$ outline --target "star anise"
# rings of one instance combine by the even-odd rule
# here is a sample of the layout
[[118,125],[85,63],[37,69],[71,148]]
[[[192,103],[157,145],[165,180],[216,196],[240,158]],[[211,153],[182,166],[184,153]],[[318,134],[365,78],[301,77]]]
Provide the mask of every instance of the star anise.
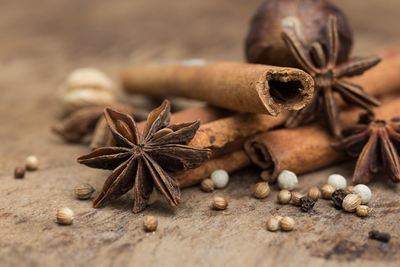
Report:
[[133,212],[137,213],[144,209],[154,186],[161,192],[173,207],[177,206],[180,202],[180,190],[178,182],[167,173],[187,169],[196,168],[209,158],[210,150],[190,147],[188,143],[192,140],[199,126],[199,121],[188,123],[169,125],[170,117],[170,105],[168,101],[164,101],[162,105],[149,114],[142,136],[140,137],[135,121],[130,115],[118,112],[107,107],[104,112],[109,127],[112,132],[117,144],[115,147],[102,147],[86,155],[79,157],[77,161],[90,167],[114,170],[106,181],[100,194],[95,199],[92,205],[96,208],[101,206],[107,201],[118,198],[133,188],[134,202]]
[[326,39],[319,42],[315,42],[309,47],[303,44],[298,36],[300,34],[293,25],[285,27],[282,33],[282,37],[293,55],[302,69],[309,73],[314,78],[315,86],[315,93],[311,102],[307,107],[301,110],[293,112],[286,122],[286,127],[292,128],[313,121],[319,113],[324,113],[328,126],[332,134],[337,137],[341,136],[341,129],[339,121],[339,109],[334,94],[335,91],[349,104],[356,105],[370,112],[371,106],[379,106],[378,100],[368,94],[359,86],[343,80],[341,78],[359,75],[380,62],[380,58],[375,56],[353,59],[343,63],[338,63],[338,55],[340,47],[340,42],[337,29],[336,16],[330,15],[326,28]]
[[389,121],[372,119],[367,115],[363,115],[355,126],[343,132],[346,137],[338,143],[332,145],[337,149],[343,150],[345,154],[351,157],[358,157],[356,166],[353,177],[353,182],[367,184],[379,170],[383,169],[393,182],[400,182],[400,162],[399,158],[400,142],[400,118],[394,118]]

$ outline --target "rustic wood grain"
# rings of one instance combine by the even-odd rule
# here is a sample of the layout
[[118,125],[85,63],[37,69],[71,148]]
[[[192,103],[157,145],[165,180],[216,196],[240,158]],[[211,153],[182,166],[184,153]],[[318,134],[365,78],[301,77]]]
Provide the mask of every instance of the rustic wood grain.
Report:
[[[50,132],[49,128],[58,115],[54,91],[68,72],[78,67],[93,66],[102,69],[116,80],[120,70],[134,62],[201,57],[214,60],[242,60],[244,36],[250,16],[261,1],[222,0],[218,1],[172,1],[150,0],[145,1],[101,0],[69,1],[65,0],[19,1],[3,1],[0,10],[0,197],[0,266],[126,266],[178,266],[204,265],[219,266],[286,266],[338,266],[345,263],[350,266],[398,266],[400,261],[399,186],[394,186],[384,177],[371,185],[373,193],[371,216],[363,219],[337,210],[327,201],[318,201],[312,213],[301,213],[296,206],[276,204],[277,187],[273,187],[271,195],[265,201],[251,198],[252,187],[258,180],[259,171],[254,167],[235,174],[227,188],[207,194],[195,187],[183,190],[183,204],[174,210],[161,201],[138,215],[131,213],[133,197],[129,194],[102,209],[92,209],[90,201],[76,200],[73,195],[74,185],[83,182],[91,183],[98,191],[109,173],[77,165],[76,156],[89,152],[86,146],[65,144]],[[400,5],[397,0],[374,1],[370,0],[344,1],[335,1],[350,14],[357,41],[355,52],[361,54],[386,45],[400,45],[398,30]],[[329,174],[338,172],[350,177],[354,163],[349,163],[300,177],[300,191],[305,192],[311,185],[322,185]],[[265,219],[274,214],[293,216],[296,220],[295,231],[287,233],[265,231]],[[28,154],[37,154],[41,162],[39,171],[27,173],[25,179],[17,180],[12,177],[14,167],[22,165]],[[56,209],[63,206],[69,206],[77,215],[72,226],[60,226],[55,223]],[[368,231],[374,228],[393,233],[389,245],[367,239]],[[154,233],[145,233],[142,229],[142,217],[149,214],[159,217],[159,229]],[[228,210],[221,212],[211,210],[209,206],[214,195],[224,195],[229,201]]]

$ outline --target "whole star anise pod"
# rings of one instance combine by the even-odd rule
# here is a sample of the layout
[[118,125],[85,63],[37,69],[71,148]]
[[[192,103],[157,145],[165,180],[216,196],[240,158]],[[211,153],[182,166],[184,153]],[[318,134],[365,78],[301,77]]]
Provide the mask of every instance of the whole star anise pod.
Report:
[[400,118],[394,118],[389,121],[372,119],[370,116],[363,115],[355,126],[345,131],[344,130],[345,138],[332,146],[335,148],[344,151],[345,154],[351,157],[358,157],[356,166],[353,177],[353,183],[367,184],[379,170],[383,169],[393,182],[400,182],[400,163],[399,159],[400,139]]
[[107,201],[118,198],[133,188],[134,202],[133,212],[137,213],[144,209],[154,186],[161,192],[173,207],[177,206],[180,202],[180,190],[178,182],[167,173],[187,169],[196,168],[209,158],[211,152],[207,149],[200,149],[187,146],[194,136],[199,126],[199,121],[188,123],[169,125],[170,117],[170,105],[168,101],[164,101],[162,105],[149,114],[142,136],[140,137],[135,121],[130,115],[118,112],[109,108],[105,109],[104,114],[109,127],[112,132],[117,144],[115,147],[102,147],[86,155],[79,157],[77,161],[90,167],[113,170],[112,174],[107,179],[100,194],[95,199],[92,205],[96,208],[101,206]]
[[331,14],[326,27],[326,39],[319,42],[314,42],[310,47],[300,42],[299,31],[292,25],[285,27],[282,33],[282,37],[303,70],[307,72],[314,78],[315,86],[315,92],[313,98],[308,106],[301,110],[293,112],[286,122],[286,127],[291,128],[313,121],[321,112],[325,115],[326,121],[332,134],[337,137],[341,137],[341,129],[339,121],[339,108],[334,95],[335,91],[349,104],[359,106],[364,109],[370,111],[371,106],[379,106],[378,100],[366,93],[361,87],[343,80],[341,78],[359,75],[380,62],[380,58],[375,56],[370,57],[353,59],[337,65],[339,48],[341,44],[338,35],[336,17]]

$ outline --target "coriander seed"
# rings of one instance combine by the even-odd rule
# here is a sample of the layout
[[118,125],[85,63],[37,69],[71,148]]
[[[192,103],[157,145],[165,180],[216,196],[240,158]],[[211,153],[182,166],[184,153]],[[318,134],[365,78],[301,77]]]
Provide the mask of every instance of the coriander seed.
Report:
[[15,178],[19,179],[24,178],[25,174],[25,168],[23,167],[16,167],[14,170],[14,178]]
[[351,193],[352,193],[352,192],[354,188],[354,187],[355,186],[352,185],[348,186],[344,189],[348,194]]
[[331,199],[331,197],[332,193],[336,190],[335,186],[330,184],[326,184],[322,186],[321,191],[322,198],[327,199]]
[[143,219],[143,226],[144,230],[148,232],[152,232],[156,230],[158,225],[158,219],[154,216],[145,216]]
[[92,195],[95,190],[91,185],[86,183],[87,184],[83,184],[77,185],[74,189],[75,195],[77,198],[82,200],[89,199]]
[[320,188],[313,186],[315,187],[311,187],[308,193],[308,195],[312,200],[316,201],[320,198],[321,194],[320,190],[318,189]]
[[267,197],[270,193],[270,188],[267,182],[260,182],[256,184],[253,189],[253,193],[256,198],[262,199]]
[[278,202],[282,204],[286,204],[290,202],[291,198],[291,192],[288,190],[284,189],[279,192],[277,196]]
[[203,179],[200,185],[201,190],[204,192],[210,192],[214,191],[214,184],[213,180],[212,180],[208,178],[207,179]]
[[272,217],[268,219],[266,224],[268,232],[269,231],[274,232],[278,230],[279,230],[280,226],[280,222],[281,218],[273,217]]
[[315,201],[309,197],[307,196],[303,196],[305,197],[300,198],[300,208],[303,212],[307,212],[314,208],[314,204],[315,206]]
[[227,200],[223,197],[217,196],[218,197],[214,197],[213,201],[213,205],[214,209],[221,210],[223,210],[227,208],[228,204]]
[[283,231],[289,231],[293,230],[295,223],[294,219],[288,216],[285,216],[279,221],[280,227]]
[[58,224],[64,225],[68,225],[72,224],[74,218],[74,214],[72,210],[66,207],[62,208],[57,211],[56,217]]
[[304,196],[301,193],[297,192],[291,192],[291,200],[294,205],[299,206],[300,204],[300,199]]
[[364,205],[361,205],[356,208],[356,214],[360,217],[365,217],[369,215],[370,209],[368,206]]
[[27,170],[32,171],[37,170],[39,165],[39,161],[37,157],[38,156],[33,155],[26,157],[26,168]]
[[361,201],[361,197],[358,195],[352,194],[348,194],[343,200],[342,206],[345,211],[350,212],[354,212],[359,205],[360,207]]

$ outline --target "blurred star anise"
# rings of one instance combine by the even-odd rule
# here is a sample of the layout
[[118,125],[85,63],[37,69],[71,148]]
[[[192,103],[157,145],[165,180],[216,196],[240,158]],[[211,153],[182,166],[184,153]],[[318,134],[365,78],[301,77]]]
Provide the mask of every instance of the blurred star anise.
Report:
[[190,147],[188,143],[192,140],[199,126],[199,121],[188,123],[169,125],[170,119],[170,105],[168,101],[164,101],[162,105],[149,114],[142,137],[140,137],[136,124],[131,116],[108,108],[104,112],[108,125],[117,143],[116,147],[102,147],[86,155],[79,157],[77,161],[90,167],[114,170],[106,181],[101,192],[95,199],[93,203],[95,208],[102,206],[107,201],[118,198],[133,188],[134,200],[133,212],[137,213],[144,209],[154,186],[161,192],[173,207],[177,206],[180,202],[180,190],[178,182],[167,173],[187,169],[196,168],[209,158],[210,150]]
[[319,42],[314,42],[310,47],[300,42],[300,34],[294,25],[289,25],[283,29],[282,36],[292,54],[293,54],[301,68],[307,72],[314,78],[315,86],[315,92],[313,98],[308,106],[301,110],[293,112],[286,122],[286,127],[291,128],[313,121],[319,113],[324,113],[327,123],[331,133],[336,137],[341,137],[341,129],[339,121],[339,108],[333,92],[337,92],[347,103],[359,106],[365,110],[370,111],[372,105],[379,106],[378,100],[366,93],[361,87],[343,80],[341,78],[359,75],[380,62],[380,58],[375,56],[370,57],[353,59],[337,65],[340,42],[337,27],[336,17],[331,14],[326,27],[326,39]]
[[400,162],[399,158],[400,142],[400,118],[394,118],[389,121],[372,119],[370,115],[362,115],[360,119],[359,123],[344,132],[346,137],[341,141],[333,145],[336,149],[343,150],[345,154],[351,157],[358,157],[356,166],[353,177],[353,183],[367,184],[379,170],[383,169],[393,182],[400,182]]

